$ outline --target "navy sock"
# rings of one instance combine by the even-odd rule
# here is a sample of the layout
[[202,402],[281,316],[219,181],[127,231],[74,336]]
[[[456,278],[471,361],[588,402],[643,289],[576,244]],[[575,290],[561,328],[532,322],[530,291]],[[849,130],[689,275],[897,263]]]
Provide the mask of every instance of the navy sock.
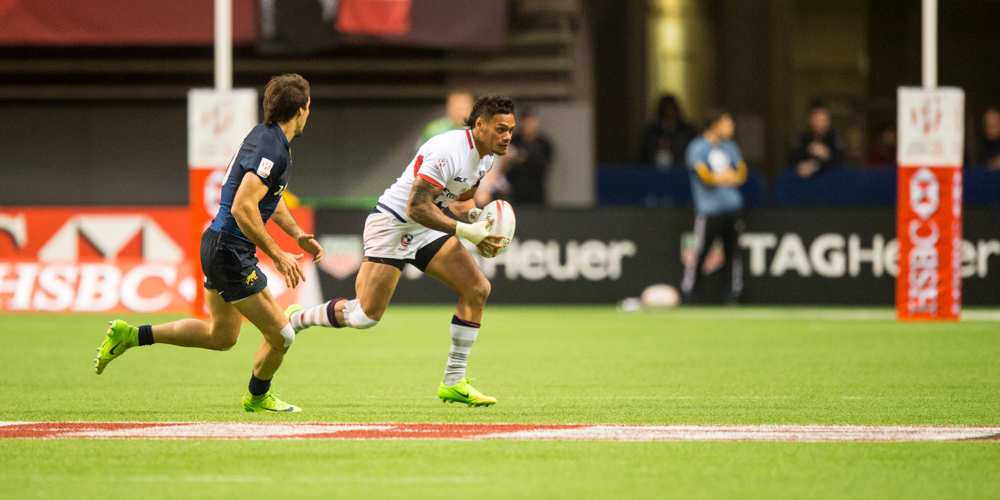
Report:
[[331,324],[333,328],[343,328],[344,325],[339,324],[336,318],[335,310],[335,306],[338,302],[346,299],[341,298],[330,301],[327,306],[327,313],[328,319]]
[[154,344],[152,329],[152,325],[142,325],[138,327],[138,346],[145,346]]
[[252,373],[249,385],[249,392],[254,396],[259,396],[264,394],[268,392],[270,388],[271,383],[270,379],[266,380],[262,380],[258,378]]

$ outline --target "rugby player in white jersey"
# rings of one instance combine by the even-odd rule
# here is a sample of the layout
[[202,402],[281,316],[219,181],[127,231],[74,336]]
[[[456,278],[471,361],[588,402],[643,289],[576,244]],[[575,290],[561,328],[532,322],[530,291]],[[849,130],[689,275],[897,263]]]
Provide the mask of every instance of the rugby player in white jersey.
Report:
[[[381,319],[390,301],[404,266],[408,263],[449,286],[458,293],[459,299],[450,327],[452,342],[443,380],[439,386],[438,397],[445,401],[480,406],[495,404],[496,399],[484,395],[472,387],[465,373],[468,356],[478,333],[485,304],[490,292],[490,284],[458,237],[474,243],[481,255],[491,255],[507,243],[502,236],[488,233],[491,221],[475,222],[480,213],[473,200],[480,180],[493,167],[494,155],[506,154],[515,123],[513,102],[504,95],[491,94],[478,98],[466,123],[471,129],[454,130],[435,136],[425,143],[397,181],[383,193],[375,209],[367,218],[364,230],[364,260],[356,281],[356,299],[337,299],[308,310],[294,304],[286,312],[296,332],[312,326],[365,329],[375,326]],[[446,208],[460,220],[451,219],[442,211]]]

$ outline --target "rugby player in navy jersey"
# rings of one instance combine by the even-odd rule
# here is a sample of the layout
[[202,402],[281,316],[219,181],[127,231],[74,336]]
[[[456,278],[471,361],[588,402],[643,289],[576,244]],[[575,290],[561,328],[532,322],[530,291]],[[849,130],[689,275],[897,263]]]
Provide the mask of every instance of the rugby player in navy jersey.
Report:
[[201,263],[205,278],[205,297],[212,320],[187,319],[165,324],[133,327],[121,320],[113,320],[96,359],[95,372],[101,375],[108,363],[132,347],[161,344],[226,351],[238,342],[243,316],[260,330],[264,338],[257,350],[248,391],[241,402],[246,411],[296,412],[301,410],[276,398],[270,390],[271,380],[295,338],[295,330],[268,289],[266,277],[257,265],[256,248],[261,248],[284,278],[286,286],[293,288],[306,278],[297,261],[304,256],[283,251],[264,228],[268,220],[272,220],[318,262],[322,257],[322,249],[311,234],[307,234],[298,226],[281,195],[288,185],[292,164],[289,140],[300,135],[309,115],[310,96],[308,82],[296,73],[272,77],[265,89],[264,102],[265,120],[248,134],[227,169],[222,188],[220,209],[211,226],[204,232],[201,244]]

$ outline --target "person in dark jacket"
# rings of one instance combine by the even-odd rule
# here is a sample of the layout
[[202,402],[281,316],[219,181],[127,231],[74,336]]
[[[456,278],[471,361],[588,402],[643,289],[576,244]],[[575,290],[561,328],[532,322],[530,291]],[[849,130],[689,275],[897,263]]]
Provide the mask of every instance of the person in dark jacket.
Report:
[[554,154],[554,149],[550,140],[540,129],[540,121],[535,111],[529,108],[523,112],[510,144],[510,150],[504,159],[501,167],[507,182],[507,192],[500,195],[499,197],[516,205],[545,205],[547,180]]
[[684,165],[687,148],[690,142],[698,135],[698,131],[684,120],[676,99],[673,95],[667,94],[660,99],[656,120],[645,128],[642,141],[641,160],[645,165],[654,165],[662,169]]
[[990,169],[1000,169],[1000,109],[996,108],[988,108],[983,115],[983,123],[984,135],[977,152],[977,163]]
[[814,175],[827,172],[839,166],[843,160],[844,142],[841,136],[831,128],[831,121],[828,108],[822,102],[816,102],[810,107],[809,124],[809,130],[799,135],[793,145],[788,157],[788,164],[800,178],[808,178]]

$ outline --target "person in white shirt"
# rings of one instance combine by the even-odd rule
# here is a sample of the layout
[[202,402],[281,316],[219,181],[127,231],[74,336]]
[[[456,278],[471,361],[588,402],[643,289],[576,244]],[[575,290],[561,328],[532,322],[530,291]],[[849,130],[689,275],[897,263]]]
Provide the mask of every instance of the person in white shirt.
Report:
[[[364,260],[356,281],[357,299],[336,299],[311,309],[289,307],[289,319],[297,332],[311,326],[371,328],[379,322],[390,301],[404,266],[408,263],[449,286],[460,295],[450,327],[452,342],[444,377],[437,391],[442,401],[484,406],[495,404],[497,399],[482,394],[471,386],[465,375],[467,359],[478,333],[485,304],[490,292],[490,284],[458,237],[473,243],[481,255],[490,256],[508,243],[501,235],[488,233],[491,221],[476,222],[481,210],[476,208],[474,197],[480,181],[494,166],[494,155],[506,155],[515,123],[513,101],[501,94],[488,94],[477,99],[466,122],[470,129],[454,130],[433,137],[424,144],[396,182],[385,191],[366,221],[364,232]],[[455,220],[442,212],[446,208],[460,220]]]

